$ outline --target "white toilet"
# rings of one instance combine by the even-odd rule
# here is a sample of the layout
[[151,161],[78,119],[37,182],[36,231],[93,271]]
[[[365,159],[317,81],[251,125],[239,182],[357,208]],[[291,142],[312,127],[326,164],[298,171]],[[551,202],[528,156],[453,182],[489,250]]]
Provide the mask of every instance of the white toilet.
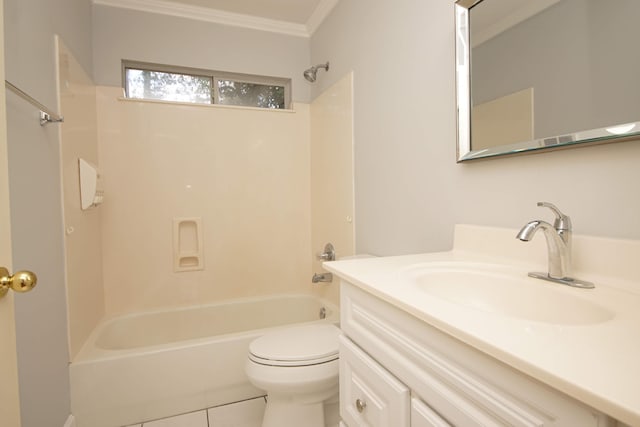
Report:
[[267,392],[267,402],[262,427],[324,427],[324,402],[334,401],[338,393],[338,338],[340,331],[336,326],[327,324],[291,327],[291,328],[267,334],[255,340],[250,344],[246,372],[251,383]]

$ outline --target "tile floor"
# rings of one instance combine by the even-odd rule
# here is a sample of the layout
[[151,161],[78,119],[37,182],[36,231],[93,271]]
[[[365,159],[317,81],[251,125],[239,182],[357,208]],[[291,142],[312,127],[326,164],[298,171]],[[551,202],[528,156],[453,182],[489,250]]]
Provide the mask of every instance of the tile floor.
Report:
[[128,427],[260,427],[266,402],[263,397],[254,399],[185,414],[159,420],[152,421],[134,425]]
[[[266,402],[264,397],[253,399],[194,412],[167,418],[134,425],[127,427],[260,427],[265,408]],[[327,407],[325,414],[325,420],[328,427],[338,427],[339,417],[338,403],[336,402]]]

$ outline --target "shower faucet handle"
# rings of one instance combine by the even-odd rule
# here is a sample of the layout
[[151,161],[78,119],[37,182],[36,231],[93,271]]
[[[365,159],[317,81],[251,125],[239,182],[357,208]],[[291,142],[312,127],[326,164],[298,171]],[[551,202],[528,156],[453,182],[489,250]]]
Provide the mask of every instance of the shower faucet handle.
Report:
[[331,243],[327,243],[324,248],[323,252],[319,253],[316,255],[317,259],[324,261],[334,261],[335,259],[335,250],[332,244]]

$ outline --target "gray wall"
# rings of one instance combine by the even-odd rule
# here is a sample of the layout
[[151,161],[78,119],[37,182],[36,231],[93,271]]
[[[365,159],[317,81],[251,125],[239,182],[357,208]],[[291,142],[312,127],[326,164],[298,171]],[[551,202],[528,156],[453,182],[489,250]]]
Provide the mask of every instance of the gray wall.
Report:
[[[14,269],[32,269],[38,274],[39,283],[33,292],[16,297],[16,321],[19,381],[21,400],[22,427],[62,426],[70,413],[69,395],[68,354],[63,249],[63,228],[61,207],[58,124],[41,128],[38,123],[38,111],[8,91],[7,98],[10,192]],[[91,5],[89,0],[4,0],[6,73],[6,78],[52,109],[56,108],[56,87],[54,33],[61,34],[67,44],[87,69],[91,71]]]
[[[640,117],[640,86],[637,82],[640,71],[640,57],[635,54],[635,41],[640,39],[640,28],[635,21],[640,14],[640,2],[633,0],[565,0],[473,49],[473,101],[478,104],[530,87],[534,88],[535,137],[540,138],[635,121]],[[471,10],[472,24],[474,11]]]
[[313,90],[314,97],[350,70],[354,70],[354,104],[356,225],[357,251],[379,254],[396,254],[447,249],[451,247],[454,223],[466,223],[517,228],[533,218],[551,219],[551,214],[534,206],[539,199],[553,202],[572,216],[575,233],[640,239],[640,199],[637,195],[637,184],[640,180],[640,142],[637,141],[462,164],[455,163],[456,147],[453,12],[454,0],[399,0],[393,2],[350,0],[340,2],[311,40],[312,63],[330,59],[333,69],[321,77]]
[[92,73],[91,20],[91,0],[4,0],[6,79],[34,96],[43,104],[56,106],[55,77],[55,55],[53,47],[53,35],[58,33],[86,71]]
[[156,63],[277,77],[292,78],[292,101],[309,102],[310,84],[302,78],[303,71],[310,66],[309,39],[224,25],[112,7],[95,5],[93,14],[94,66],[94,79],[97,85],[121,86],[121,60],[125,59]]

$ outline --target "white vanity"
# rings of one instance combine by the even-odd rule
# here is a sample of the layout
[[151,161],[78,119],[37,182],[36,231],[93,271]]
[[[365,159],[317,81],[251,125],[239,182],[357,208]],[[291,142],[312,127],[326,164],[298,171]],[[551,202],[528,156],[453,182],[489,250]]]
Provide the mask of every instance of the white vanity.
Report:
[[574,272],[596,284],[595,289],[577,289],[526,276],[529,271],[544,271],[548,257],[542,237],[526,244],[515,239],[517,230],[458,225],[452,252],[362,259],[325,263],[326,268],[341,278],[341,323],[340,374],[341,416],[347,427],[370,426],[414,427],[439,426],[536,426],[597,427],[623,425],[640,426],[640,273],[634,263],[640,260],[640,242],[575,236],[574,244]]

